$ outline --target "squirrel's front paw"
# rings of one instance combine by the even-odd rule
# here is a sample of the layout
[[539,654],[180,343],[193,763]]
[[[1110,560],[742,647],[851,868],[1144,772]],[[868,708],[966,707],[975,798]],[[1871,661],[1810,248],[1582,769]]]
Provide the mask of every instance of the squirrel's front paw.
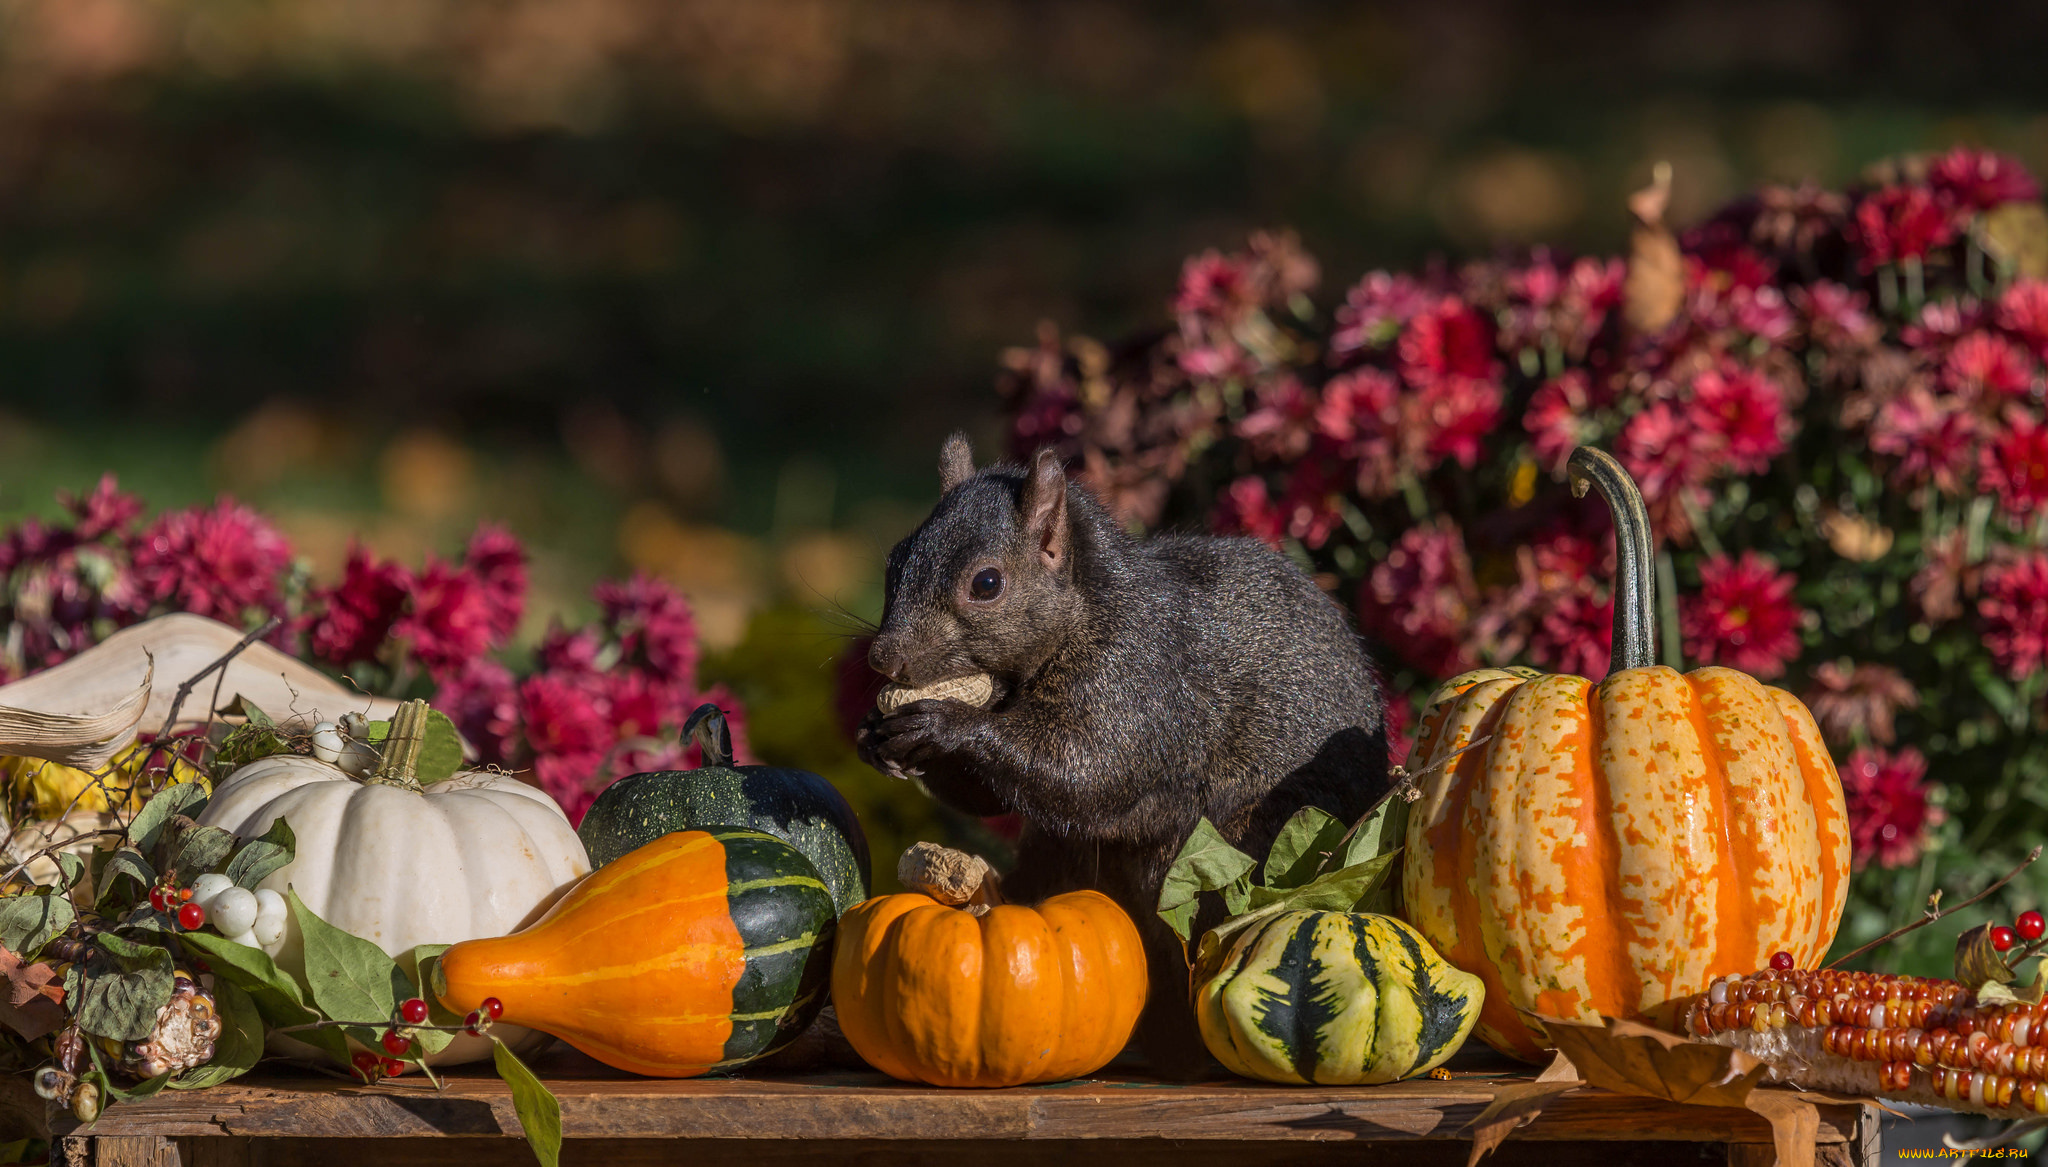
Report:
[[877,710],[869,714],[856,735],[857,752],[866,763],[893,777],[919,777],[931,760],[953,750],[962,716],[974,712],[972,707],[949,700],[919,700],[886,717]]

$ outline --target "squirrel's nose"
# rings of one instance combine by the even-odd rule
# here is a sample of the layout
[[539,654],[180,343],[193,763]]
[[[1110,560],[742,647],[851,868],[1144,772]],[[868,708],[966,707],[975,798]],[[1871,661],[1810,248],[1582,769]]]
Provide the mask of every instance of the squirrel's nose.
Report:
[[870,646],[868,657],[871,668],[894,682],[903,683],[908,666],[903,654],[898,651],[892,639],[878,636]]

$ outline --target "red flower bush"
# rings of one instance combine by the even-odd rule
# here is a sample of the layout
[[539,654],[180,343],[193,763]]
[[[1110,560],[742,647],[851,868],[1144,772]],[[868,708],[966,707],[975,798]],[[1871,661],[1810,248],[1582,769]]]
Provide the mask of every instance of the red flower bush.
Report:
[[[1562,470],[1575,447],[1598,445],[1622,460],[1649,502],[1658,548],[1660,658],[1674,663],[1727,665],[1770,680],[1799,677],[1830,747],[1852,757],[1858,860],[1881,872],[1933,846],[1930,766],[1966,792],[1974,814],[2018,816],[2000,838],[2048,840],[2048,812],[1994,790],[2048,770],[2048,376],[2048,284],[1978,218],[2039,196],[2035,181],[2006,156],[1965,148],[1896,165],[1864,189],[1766,188],[1678,234],[1676,270],[1648,243],[1639,257],[1569,257],[1544,249],[1415,274],[1368,272],[1316,311],[1311,263],[1288,235],[1259,235],[1250,249],[1191,260],[1169,308],[1177,325],[1116,346],[1050,332],[1002,359],[1017,454],[1050,444],[1122,517],[1146,525],[1195,522],[1261,539],[1305,563],[1352,605],[1392,688],[1414,697],[1471,666],[1525,664],[1597,678],[1608,671],[1614,566],[1604,507],[1569,496]],[[1997,854],[1942,852],[1969,883]],[[1915,750],[1847,754],[1903,739]]]
[[430,698],[456,722],[487,764],[523,771],[558,800],[575,821],[609,782],[637,770],[690,764],[697,752],[680,741],[680,727],[697,704],[714,701],[726,709],[737,749],[744,750],[744,713],[725,691],[698,688],[696,626],[686,598],[665,582],[645,577],[599,583],[593,592],[601,616],[584,628],[552,628],[538,647],[538,668],[522,678],[493,656],[509,645],[526,610],[526,550],[507,530],[480,525],[458,561],[430,557],[416,569],[351,545],[338,581],[309,589],[291,575],[292,552],[280,533],[254,512],[224,499],[211,507],[166,512],[138,530],[143,505],[106,477],[87,497],[62,499],[71,521],[63,526],[26,519],[0,535],[0,607],[13,634],[0,643],[0,674],[10,678],[58,663],[120,627],[169,611],[192,611],[246,627],[277,619],[276,641],[348,674],[365,689]]

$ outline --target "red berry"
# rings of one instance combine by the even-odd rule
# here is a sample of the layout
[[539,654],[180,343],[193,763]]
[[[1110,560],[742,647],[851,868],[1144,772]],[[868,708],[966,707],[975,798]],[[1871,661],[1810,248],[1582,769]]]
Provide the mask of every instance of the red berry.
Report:
[[193,898],[193,890],[189,887],[178,889],[177,898],[182,902],[190,902]]
[[2016,942],[2017,936],[2013,928],[2002,925],[1992,928],[1990,935],[1991,944],[1995,950],[2002,952],[2011,948]]
[[1795,966],[1794,957],[1787,951],[1778,951],[1771,956],[1770,964],[1773,969],[1779,971],[1791,971]]
[[204,908],[194,903],[185,903],[177,910],[177,919],[181,927],[188,931],[197,930],[203,926],[207,918]]
[[480,1010],[485,1013],[494,1021],[502,1018],[504,1008],[501,1001],[495,997],[487,997],[481,1002]]
[[395,1055],[402,1055],[410,1049],[411,1043],[410,1039],[402,1035],[395,1030],[389,1030],[381,1037],[381,1044],[388,1053]]
[[402,1075],[406,1069],[406,1064],[394,1059],[386,1058],[381,1060],[381,1068],[384,1075],[388,1077],[396,1077]]
[[2016,929],[2021,938],[2031,941],[2039,939],[2048,931],[2048,919],[2039,910],[2028,910],[2020,915],[2016,922]]
[[481,1011],[471,1011],[465,1019],[465,1032],[473,1036],[481,1036],[481,1027],[484,1023]]
[[429,1011],[427,1003],[423,999],[411,998],[402,1002],[400,1008],[402,1017],[407,1023],[416,1025],[424,1023],[427,1019]]
[[167,910],[168,902],[163,887],[152,887],[148,894],[149,903],[154,910],[161,912]]
[[374,1080],[379,1068],[379,1059],[368,1051],[358,1050],[353,1054],[352,1063],[355,1070],[365,1081]]

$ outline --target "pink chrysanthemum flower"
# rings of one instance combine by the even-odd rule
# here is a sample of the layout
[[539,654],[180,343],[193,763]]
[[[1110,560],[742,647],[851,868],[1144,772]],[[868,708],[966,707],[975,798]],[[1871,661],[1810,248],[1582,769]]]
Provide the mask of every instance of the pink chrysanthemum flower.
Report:
[[484,601],[486,621],[491,631],[494,647],[506,643],[517,630],[524,611],[528,583],[526,551],[520,542],[503,527],[483,523],[473,534],[465,551],[464,566],[477,580]]
[[685,689],[694,688],[698,653],[694,615],[685,596],[667,581],[637,572],[629,581],[600,581],[593,593],[603,612],[606,627],[620,646],[620,664],[647,672],[659,682]]
[[394,561],[375,562],[363,547],[351,542],[341,579],[334,587],[315,590],[311,600],[317,612],[309,628],[309,644],[314,656],[338,666],[374,659],[387,639],[407,600],[411,584],[409,573]]
[[1258,458],[1288,460],[1301,458],[1307,452],[1315,432],[1315,422],[1319,401],[1293,375],[1282,375],[1259,385],[1255,406],[1235,426],[1235,434],[1248,443]]
[[1958,338],[1950,347],[1943,362],[1942,377],[1945,385],[1952,391],[1965,396],[1997,398],[2026,396],[2037,381],[2035,362],[2019,345],[1987,332],[1976,331]]
[[1874,859],[1883,867],[1894,868],[1915,862],[1926,845],[1928,829],[1944,821],[1944,811],[1930,802],[1926,758],[1916,749],[1908,747],[1895,753],[1869,748],[1854,751],[1840,771],[1850,822],[1853,861],[1860,867]]
[[1286,519],[1270,499],[1266,482],[1258,476],[1244,476],[1235,480],[1225,487],[1212,515],[1211,529],[1221,534],[1246,536],[1257,539],[1275,548],[1279,548],[1286,530]]
[[2024,555],[2014,555],[1988,564],[1982,573],[1977,610],[1982,624],[1984,644],[2001,670],[2014,681],[2025,680],[2048,663],[2048,552],[2037,550]]
[[1716,438],[1727,469],[1748,474],[1762,473],[1783,449],[1794,423],[1785,410],[1783,392],[1761,372],[1729,364],[1722,369],[1702,371],[1694,380],[1685,414],[1687,423]]
[[1546,593],[1539,603],[1542,607],[1528,636],[1526,655],[1535,665],[1555,672],[1573,674],[1596,680],[1606,675],[1611,660],[1613,607],[1612,599],[1598,599],[1589,585]]
[[2005,512],[2021,520],[2030,520],[2048,505],[2048,426],[2018,407],[2007,410],[2005,428],[1990,435],[1980,450],[1979,480],[1982,489],[1997,495]]
[[1927,187],[1916,185],[1885,186],[1865,196],[1857,205],[1848,235],[1861,250],[1860,264],[1866,273],[1890,263],[1923,257],[1954,239],[1956,228],[1950,213]]
[[1680,597],[1681,626],[1685,655],[1699,663],[1723,665],[1766,679],[1784,674],[1787,663],[1801,652],[1799,630],[1806,613],[1791,596],[1797,581],[1791,573],[1778,571],[1773,561],[1747,550],[1738,560],[1716,555],[1700,563],[1701,587],[1698,594]]
[[1583,369],[1570,369],[1560,376],[1547,381],[1533,393],[1523,419],[1523,427],[1531,435],[1533,448],[1539,463],[1554,474],[1563,469],[1574,449],[1597,438],[1600,432],[1599,421],[1592,416],[1593,404],[1589,378]]
[[223,497],[215,506],[168,512],[160,516],[135,538],[132,554],[133,578],[144,603],[161,604],[238,625],[253,611],[276,613],[281,609],[280,576],[290,563],[290,550],[283,536],[256,512]]
[[92,492],[82,497],[59,494],[59,502],[75,517],[74,535],[81,542],[97,540],[107,536],[122,536],[145,509],[142,500],[119,489],[116,476],[110,472],[103,475]]
[[2020,278],[2013,281],[1997,301],[1995,315],[1998,325],[2014,334],[2027,344],[2037,357],[2048,358],[2048,282],[2031,278]]
[[1874,451],[1899,459],[1891,474],[1893,481],[1909,488],[1930,483],[1941,493],[1953,496],[1962,491],[1962,476],[1974,463],[1981,426],[1976,416],[1954,399],[1939,397],[1916,385],[1881,406],[1869,426],[1869,444]]
[[1476,664],[1461,642],[1479,596],[1461,534],[1447,520],[1408,529],[1383,561],[1375,566],[1359,590],[1358,605],[1362,627],[1385,642],[1394,652],[1425,673],[1442,679],[1467,670]]
[[1617,438],[1615,452],[1638,485],[1650,509],[1659,534],[1668,539],[1683,536],[1692,529],[1686,506],[1703,509],[1708,500],[1702,485],[1715,473],[1718,455],[1715,436],[1687,422],[1680,410],[1668,402],[1659,402],[1632,417]]
[[2034,202],[2041,196],[2038,184],[2015,158],[1990,151],[1958,146],[1934,161],[1929,168],[1928,183],[1935,193],[1964,214],[1991,209],[2008,202]]
[[1496,358],[1492,326],[1477,312],[1455,296],[1444,296],[1427,310],[1412,316],[1400,337],[1398,350],[1404,377],[1416,385],[1432,385],[1447,377],[1487,381],[1498,378],[1501,368]]
[[1430,425],[1427,450],[1434,459],[1448,458],[1469,469],[1476,463],[1482,451],[1483,440],[1495,429],[1501,410],[1501,390],[1495,381],[1459,376],[1445,376],[1419,387],[1419,402]]
[[1439,298],[1410,276],[1377,271],[1368,274],[1347,291],[1345,303],[1335,311],[1336,330],[1331,341],[1332,355],[1340,357],[1364,350],[1383,347],[1394,340],[1411,319],[1434,303]]
[[1853,669],[1845,669],[1833,661],[1826,661],[1813,670],[1814,685],[1805,695],[1805,701],[1820,728],[1831,741],[1848,742],[1863,734],[1876,743],[1889,745],[1896,739],[1895,716],[1900,709],[1917,709],[1920,703],[1919,692],[1903,674],[1888,665],[1857,663]]

